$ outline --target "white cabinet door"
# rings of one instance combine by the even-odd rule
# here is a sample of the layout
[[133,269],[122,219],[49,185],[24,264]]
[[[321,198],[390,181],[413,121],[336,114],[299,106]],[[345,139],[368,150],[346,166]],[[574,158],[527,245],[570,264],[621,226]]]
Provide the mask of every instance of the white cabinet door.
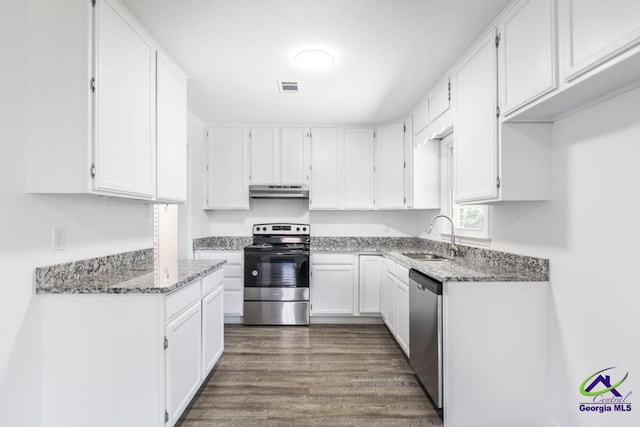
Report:
[[223,266],[224,307],[224,316],[243,316],[244,288],[243,272],[244,264],[244,255],[243,251],[196,251],[196,259],[215,259],[224,260],[228,261]]
[[440,140],[430,140],[429,137],[432,133],[431,125],[413,137],[413,165],[412,169],[413,179],[412,191],[413,191],[412,201],[414,209],[440,209]]
[[386,271],[384,274],[383,287],[384,296],[386,317],[385,315],[384,319],[385,323],[391,333],[395,336],[396,324],[396,307],[395,298],[396,294],[395,289],[395,278],[390,272]]
[[252,128],[249,132],[251,159],[251,184],[275,184],[279,183],[279,177],[277,171],[279,171],[279,167],[277,135],[277,128]]
[[555,11],[554,0],[523,0],[512,9],[501,21],[499,25],[500,40],[499,44],[500,68],[499,72],[500,82],[501,114],[506,114],[532,101],[554,89],[556,85],[556,62]]
[[348,209],[362,209],[373,208],[374,190],[373,186],[374,172],[374,133],[373,129],[344,129],[344,164],[343,168],[344,184],[343,190],[344,200],[344,207]]
[[429,104],[428,99],[425,99],[414,111],[412,115],[413,127],[413,132],[416,134],[423,130],[430,122],[429,117]]
[[449,77],[448,77],[437,84],[428,96],[429,108],[429,124],[432,123],[449,110],[451,97],[451,85]]
[[497,178],[498,160],[497,148],[498,144],[497,125],[497,85],[495,31],[491,31],[479,41],[461,64],[455,75],[456,92],[455,147],[454,145],[455,201],[460,202],[491,199],[498,196]]
[[303,127],[295,127],[291,128],[281,128],[280,133],[280,138],[281,146],[280,153],[281,175],[281,182],[283,185],[302,184],[307,183],[309,179],[308,147],[307,134],[307,129]]
[[310,209],[337,209],[341,207],[340,170],[340,133],[338,128],[315,128],[311,130],[311,168],[310,205]]
[[171,60],[159,51],[157,57],[157,178],[157,199],[168,201],[186,201],[187,195],[187,90],[186,79],[175,67]]
[[376,255],[360,255],[359,260],[359,312],[377,314],[381,312],[381,292],[383,257]]
[[311,265],[311,293],[310,297],[311,307],[311,315],[353,315],[354,311],[354,285],[355,273],[353,264],[349,265]]
[[168,425],[174,425],[197,391],[201,383],[201,302],[199,300],[166,325],[166,337],[168,345],[166,349],[166,401],[169,418]]
[[607,1],[581,0],[566,0],[562,2],[565,11],[559,27],[565,29],[565,79],[570,81],[616,57],[630,48],[640,43],[640,2],[633,0],[611,0]]
[[211,292],[202,299],[202,380],[204,380],[211,371],[223,352],[224,348],[224,312],[223,299],[224,290],[223,286],[219,286],[218,288]]
[[141,27],[130,18],[119,2],[112,0],[97,2],[95,24],[96,50],[95,79],[96,83],[95,104],[94,151],[95,177],[93,181],[95,190],[128,194],[150,198],[155,196],[156,159],[155,146],[155,92],[156,88],[155,69],[155,48]]
[[404,207],[404,200],[405,196],[404,192],[405,168],[404,139],[405,131],[404,123],[400,122],[389,126],[382,127],[377,130],[375,160],[375,206],[378,208],[400,208]]
[[248,185],[248,153],[246,135],[246,128],[209,128],[208,133],[209,144],[208,157],[208,194],[206,206],[211,209],[249,209]]
[[407,356],[409,356],[409,324],[410,320],[409,315],[409,287],[397,278],[394,280],[395,298],[396,331],[395,332],[396,340]]

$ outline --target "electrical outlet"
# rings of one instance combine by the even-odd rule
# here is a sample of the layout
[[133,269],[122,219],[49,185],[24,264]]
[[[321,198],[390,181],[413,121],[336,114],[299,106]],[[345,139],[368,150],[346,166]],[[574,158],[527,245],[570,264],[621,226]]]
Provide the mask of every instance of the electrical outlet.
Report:
[[53,250],[63,250],[65,249],[66,239],[66,233],[65,228],[61,227],[55,227],[54,225],[53,230]]

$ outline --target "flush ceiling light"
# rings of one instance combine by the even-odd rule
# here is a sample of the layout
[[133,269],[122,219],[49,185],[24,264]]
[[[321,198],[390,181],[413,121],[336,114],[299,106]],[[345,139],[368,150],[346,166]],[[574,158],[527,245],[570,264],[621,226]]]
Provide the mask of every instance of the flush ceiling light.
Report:
[[333,64],[334,60],[333,56],[327,52],[322,50],[314,49],[310,49],[308,50],[304,50],[298,53],[294,57],[294,62],[299,66],[309,69],[318,70],[325,69],[329,67]]

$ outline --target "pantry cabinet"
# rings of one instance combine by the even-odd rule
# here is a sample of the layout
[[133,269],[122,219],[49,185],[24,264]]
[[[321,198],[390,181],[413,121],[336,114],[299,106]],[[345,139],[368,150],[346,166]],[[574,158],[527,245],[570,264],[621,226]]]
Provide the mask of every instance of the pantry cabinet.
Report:
[[344,178],[343,185],[343,204],[345,209],[372,209],[374,206],[374,129],[348,128],[344,130],[343,160],[343,174]]
[[405,132],[406,128],[404,122],[399,122],[376,129],[375,152],[375,193],[374,204],[376,208],[380,209],[403,208],[405,204],[405,137]]
[[454,169],[455,173],[455,201],[460,202],[496,198],[498,194],[498,164],[497,71],[497,58],[496,33],[494,29],[486,33],[475,45],[458,67],[455,73],[456,88]]
[[340,184],[342,176],[341,160],[341,131],[337,128],[312,128],[311,133],[311,169],[310,198],[309,203],[310,209],[340,209],[342,200],[340,196],[342,188]]
[[[30,85],[26,95],[28,132],[27,141],[26,188],[31,193],[95,194],[154,201],[183,201],[186,196],[181,184],[186,182],[186,151],[178,156],[166,155],[175,149],[171,135],[183,131],[179,122],[186,121],[186,105],[183,86],[176,97],[171,90],[164,67],[169,61],[157,43],[127,9],[118,0],[99,0],[95,2],[65,2],[61,0],[37,1],[33,6],[42,13],[29,14],[29,26],[39,30],[30,32],[28,40],[28,70]],[[185,75],[173,64],[181,81],[175,84],[184,85]],[[164,103],[168,96],[176,103]],[[168,126],[157,125],[159,119]],[[181,137],[182,146],[187,138]],[[159,96],[163,103],[156,103]]]
[[556,57],[557,53],[555,4],[555,0],[522,0],[514,5],[505,16],[501,18],[498,27],[499,64],[500,92],[500,114],[506,115],[557,88],[557,72]]
[[249,194],[248,190],[249,178],[249,151],[247,133],[246,128],[208,128],[208,163],[207,167],[208,187],[205,209],[249,209]]

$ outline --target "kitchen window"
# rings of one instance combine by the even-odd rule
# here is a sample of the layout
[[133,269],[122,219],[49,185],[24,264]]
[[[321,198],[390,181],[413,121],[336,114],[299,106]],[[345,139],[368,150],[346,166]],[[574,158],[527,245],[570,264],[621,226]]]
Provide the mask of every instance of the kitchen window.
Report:
[[[490,241],[490,216],[491,210],[488,205],[468,205],[456,204],[454,201],[454,166],[453,155],[454,145],[453,134],[441,140],[441,167],[442,175],[441,179],[442,191],[442,213],[450,216],[454,222],[456,236],[460,238],[459,240],[480,244],[488,244]],[[439,231],[442,237],[449,238],[449,224],[445,222],[441,222]]]

